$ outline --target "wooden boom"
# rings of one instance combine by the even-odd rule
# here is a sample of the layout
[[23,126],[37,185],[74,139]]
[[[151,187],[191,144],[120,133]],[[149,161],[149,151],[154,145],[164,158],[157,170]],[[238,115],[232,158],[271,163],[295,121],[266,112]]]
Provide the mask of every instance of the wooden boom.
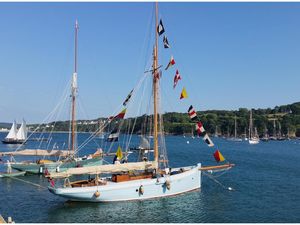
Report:
[[233,168],[231,167],[235,166],[235,164],[231,164],[229,163],[227,164],[215,166],[204,166],[198,169],[202,171],[215,170],[230,168]]

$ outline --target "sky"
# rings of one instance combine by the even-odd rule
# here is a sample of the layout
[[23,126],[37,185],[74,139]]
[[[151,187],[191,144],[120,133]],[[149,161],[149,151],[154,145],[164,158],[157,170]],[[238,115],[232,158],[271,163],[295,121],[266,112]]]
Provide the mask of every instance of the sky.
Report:
[[[0,122],[10,122],[16,119],[19,123],[23,117],[29,123],[39,123],[51,112],[61,97],[73,73],[74,62],[74,25],[76,18],[79,24],[78,45],[78,75],[79,97],[84,113],[77,115],[81,119],[92,119],[110,115],[120,105],[148,68],[145,66],[151,57],[154,33],[153,21],[154,3],[127,3],[8,3],[0,2],[0,26],[1,30],[0,41]],[[171,49],[163,49],[160,41],[159,58],[164,68],[172,54],[175,58],[176,67],[163,72],[162,82],[162,99],[168,98],[163,110],[167,112],[174,111],[185,112],[191,103],[197,110],[220,109],[235,110],[239,108],[264,108],[296,102],[300,99],[299,85],[300,79],[300,3],[235,3],[217,2],[169,3],[159,3],[159,16],[163,21]],[[180,71],[182,79],[174,91],[172,87],[176,68]],[[182,87],[186,88],[189,95],[189,100],[178,100]]]

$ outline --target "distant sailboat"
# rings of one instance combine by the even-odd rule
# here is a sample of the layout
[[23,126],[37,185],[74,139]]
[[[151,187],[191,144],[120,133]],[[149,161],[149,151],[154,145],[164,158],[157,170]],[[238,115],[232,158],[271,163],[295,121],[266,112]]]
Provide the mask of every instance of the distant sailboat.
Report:
[[249,144],[257,144],[259,143],[259,139],[257,134],[257,130],[254,135],[253,128],[253,123],[252,114],[252,110],[250,110],[250,114],[249,127]]
[[216,124],[214,137],[219,137],[218,128],[218,126]]
[[260,140],[265,142],[269,141],[269,139],[268,130],[266,126],[265,125],[264,131],[264,135]]
[[194,129],[192,128],[191,134],[191,138],[194,139],[195,139],[194,133]]
[[273,135],[269,137],[269,140],[277,140],[276,129],[276,119],[272,119],[273,121]]
[[27,132],[26,123],[24,119],[23,121],[19,129],[20,130],[17,130],[17,126],[16,121],[14,121],[10,130],[8,134],[4,140],[3,139],[2,143],[7,144],[21,144],[25,142],[27,138]]
[[138,161],[142,161],[147,159],[149,158],[149,154],[150,152],[154,152],[154,150],[155,149],[151,148],[149,141],[146,137],[142,136],[141,135],[140,140],[139,146],[132,148],[129,149],[133,151],[138,151]]
[[248,140],[247,135],[247,131],[246,133],[247,128],[245,126],[244,136],[244,140],[247,141]]
[[242,141],[242,139],[237,137],[237,124],[236,115],[235,118],[235,128],[234,137],[233,138],[229,138],[230,141],[237,141],[238,142]]
[[281,128],[281,124],[278,120],[278,127],[279,127],[277,136],[277,140],[280,141],[286,140],[286,138],[282,136]]
[[115,142],[119,140],[119,133],[112,133],[108,136],[107,141],[110,142]]

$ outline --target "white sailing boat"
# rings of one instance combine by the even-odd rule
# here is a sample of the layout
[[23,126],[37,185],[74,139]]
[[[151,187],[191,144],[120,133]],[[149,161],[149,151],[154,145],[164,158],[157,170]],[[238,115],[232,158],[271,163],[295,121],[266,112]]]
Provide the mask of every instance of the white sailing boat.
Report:
[[249,140],[248,138],[249,144],[258,144],[259,142],[259,138],[257,134],[257,130],[255,129],[256,130],[254,134],[253,129],[253,123],[252,114],[252,110],[250,110],[249,128]]
[[[163,136],[161,120],[159,120],[158,111],[159,99],[158,95],[159,85],[159,76],[156,75],[159,68],[158,59],[158,34],[156,30],[158,26],[158,6],[156,2],[156,9],[155,44],[153,56],[152,73],[153,77],[152,81],[153,89],[153,125],[154,129],[153,136],[154,143],[153,145],[154,151],[153,160],[146,161],[131,162],[120,164],[111,164],[99,166],[94,166],[83,168],[73,168],[63,172],[55,172],[48,175],[52,179],[57,179],[62,178],[64,181],[62,186],[58,184],[60,182],[54,182],[48,187],[50,192],[56,195],[75,201],[102,202],[127,201],[130,200],[139,200],[171,196],[199,189],[201,186],[201,170],[205,169],[199,163],[195,165],[170,169],[162,144],[159,144],[159,137],[162,138]],[[94,179],[75,181],[70,183],[69,178],[73,175],[84,175],[82,174],[95,175]],[[232,167],[232,164],[224,164],[226,165],[216,166],[220,169],[228,169]]]
[[16,121],[14,121],[10,130],[8,134],[2,142],[2,143],[7,144],[24,144],[27,139],[27,131],[26,124],[25,120],[23,120],[21,125],[19,129],[17,131],[17,126]]

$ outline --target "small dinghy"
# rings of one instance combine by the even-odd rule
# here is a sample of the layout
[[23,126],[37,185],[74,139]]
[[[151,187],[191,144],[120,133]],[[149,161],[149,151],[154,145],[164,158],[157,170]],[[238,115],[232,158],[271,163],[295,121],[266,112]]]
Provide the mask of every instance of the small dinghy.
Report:
[[0,178],[7,177],[11,177],[24,176],[26,172],[27,171],[16,171],[18,172],[13,172],[9,173],[5,172],[4,173],[0,172]]

